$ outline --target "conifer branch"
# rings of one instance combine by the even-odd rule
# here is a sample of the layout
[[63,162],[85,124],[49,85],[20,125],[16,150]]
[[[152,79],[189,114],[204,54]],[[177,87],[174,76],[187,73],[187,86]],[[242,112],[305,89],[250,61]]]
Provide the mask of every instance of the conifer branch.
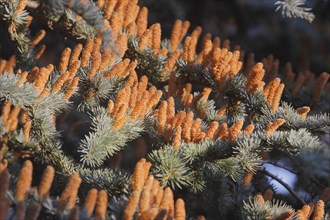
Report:
[[83,164],[92,167],[96,167],[101,165],[104,160],[108,157],[121,150],[125,146],[128,141],[133,140],[139,136],[143,129],[141,122],[137,120],[133,122],[125,123],[124,126],[117,130],[113,128],[114,119],[109,116],[107,110],[103,108],[96,108],[93,112],[94,116],[92,116],[92,125],[93,133],[89,133],[89,135],[82,141],[78,151],[82,153],[81,160]]
[[278,182],[290,192],[296,199],[298,201],[302,204],[300,205],[304,205],[305,203],[297,194],[290,186],[281,179],[275,175],[271,173],[264,168],[264,169],[258,171],[270,177]]
[[3,74],[1,75],[0,76],[0,98],[5,99],[7,99],[11,101],[13,105],[21,107],[22,109],[26,109],[28,106],[32,106],[38,94],[33,84],[27,83],[24,84],[24,85],[17,88],[16,85],[20,77],[14,74]]
[[297,216],[295,212],[293,211],[292,207],[288,205],[284,202],[280,200],[271,200],[273,201],[264,200],[265,195],[263,197],[260,193],[253,197],[251,196],[248,201],[243,201],[243,207],[242,214],[241,218],[244,219],[248,220],[257,219],[269,219],[267,218],[276,219],[281,219],[287,217],[295,219]]
[[13,45],[13,49],[15,52],[15,58],[17,59],[17,63],[16,68],[24,70],[29,69],[35,65],[33,47],[31,47],[31,38],[29,37],[30,33],[29,29],[25,25],[28,19],[28,12],[24,10],[25,5],[20,5],[15,2],[2,0],[0,3],[0,20],[4,20],[8,26],[8,33]]
[[169,73],[164,72],[164,66],[166,62],[167,57],[160,54],[154,54],[151,47],[144,48],[143,50],[140,49],[138,43],[139,42],[137,38],[129,38],[128,43],[128,49],[126,52],[124,57],[126,57],[135,62],[139,64],[136,69],[137,73],[140,75],[147,75],[152,84],[158,87],[162,86],[169,79]]
[[[304,202],[285,182],[261,167],[265,161],[278,161],[286,157],[284,168],[298,170],[299,187],[313,200],[319,198],[318,193],[325,188],[329,173],[329,164],[325,139],[330,131],[329,114],[310,115],[309,111],[316,112],[329,107],[321,102],[326,100],[328,73],[322,73],[315,81],[310,73],[296,76],[289,67],[282,78],[278,60],[270,56],[257,63],[250,56],[243,66],[244,55],[238,46],[232,51],[228,40],[222,40],[207,33],[201,41],[202,27],[197,27],[186,36],[190,25],[188,21],[176,21],[169,39],[162,39],[160,23],[148,25],[148,9],[138,5],[136,0],[69,0],[34,0],[0,0],[0,20],[8,30],[8,34],[15,46],[16,54],[7,60],[0,58],[0,219],[10,209],[10,218],[33,218],[90,219],[107,219],[110,212],[111,218],[165,219],[195,217],[202,219],[201,212],[206,218],[285,219],[311,218],[314,204],[306,205],[296,212],[289,206],[273,198],[272,186],[266,176],[273,178],[285,187],[304,206]],[[31,39],[29,31],[32,19],[36,19],[35,25],[43,23],[73,40],[76,45],[72,48],[66,47],[59,58],[59,65],[33,66],[41,57],[46,46],[42,44],[36,53],[33,49],[47,33],[42,29]],[[39,173],[32,174],[32,163],[27,160],[18,179],[15,194],[9,180],[8,168],[15,178],[15,169],[27,157],[40,166],[51,165],[55,167],[44,175],[37,191],[31,189],[32,176],[39,178]],[[61,196],[50,188],[52,180],[60,184],[70,179]],[[315,205],[314,218],[323,218],[325,204],[321,200]],[[75,200],[84,201],[84,191],[91,189],[80,212]],[[138,159],[132,177],[129,171]],[[255,197],[251,197],[251,192],[260,191]],[[293,101],[292,105],[279,100]],[[287,195],[288,204],[294,204]],[[78,98],[70,98],[77,92]],[[75,111],[75,107],[87,113]],[[108,199],[108,194],[117,197]],[[324,192],[322,198],[329,198]],[[242,213],[236,212],[242,206]]]
[[78,75],[80,79],[80,83],[79,92],[83,97],[83,101],[79,104],[78,109],[83,111],[97,107],[100,103],[102,101],[110,97],[114,97],[117,89],[121,87],[121,80],[114,76],[108,79],[105,79],[104,74],[101,70],[97,72],[94,78],[90,79],[88,75],[88,71],[85,69],[79,68]]
[[311,8],[303,7],[301,6],[304,5],[306,2],[306,0],[283,0],[275,2],[275,5],[277,5],[276,11],[280,10],[281,8],[282,12],[282,15],[290,18],[294,18],[297,17],[308,20],[310,23],[314,20],[315,16],[312,12],[309,11],[313,10]]
[[323,148],[322,147],[322,146],[318,138],[318,137],[312,135],[310,132],[303,128],[304,129],[285,131],[275,131],[267,140],[267,144],[274,148],[276,146],[283,151],[288,153],[292,155],[297,155],[304,151]]

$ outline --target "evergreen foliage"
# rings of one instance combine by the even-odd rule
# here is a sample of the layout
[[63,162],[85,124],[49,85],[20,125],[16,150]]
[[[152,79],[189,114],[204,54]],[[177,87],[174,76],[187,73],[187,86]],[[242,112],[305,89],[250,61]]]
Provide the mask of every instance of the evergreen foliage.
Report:
[[[269,70],[273,63],[259,62],[249,59],[245,62],[240,49],[232,50],[229,42],[207,35],[201,40],[202,31],[201,26],[189,31],[190,22],[175,21],[170,39],[162,39],[160,23],[148,25],[148,9],[137,5],[137,0],[43,0],[0,0],[0,28],[5,29],[13,49],[12,58],[0,60],[0,219],[231,219],[329,219],[330,205],[330,152],[328,139],[330,134],[329,82],[330,74],[324,73],[307,81],[289,71]],[[45,65],[40,61],[47,45],[40,45],[46,35],[56,32],[70,40],[71,46],[64,49],[57,63]],[[313,20],[308,9],[298,8],[304,1],[288,1],[277,2],[285,15]],[[297,183],[290,185],[269,170],[269,164],[296,174]],[[30,27],[35,21],[48,27],[47,32],[41,29],[35,36],[31,36]],[[275,180],[289,191],[288,196],[279,194],[271,180]]]

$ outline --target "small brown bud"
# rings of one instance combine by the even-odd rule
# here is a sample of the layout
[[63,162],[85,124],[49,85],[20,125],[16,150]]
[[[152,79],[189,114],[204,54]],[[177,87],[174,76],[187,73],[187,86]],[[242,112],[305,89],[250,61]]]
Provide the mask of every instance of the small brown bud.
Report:
[[173,141],[173,147],[175,150],[179,150],[181,143],[181,133],[182,131],[181,126],[178,126],[175,131]]
[[108,202],[108,196],[106,191],[104,190],[100,190],[98,193],[96,204],[95,211],[95,218],[97,219],[104,220],[106,217]]
[[132,178],[132,188],[134,191],[141,192],[143,188],[144,182],[144,163],[146,163],[146,160],[144,159],[140,159],[142,160],[139,160],[135,167]]
[[84,208],[86,211],[87,217],[91,217],[91,216],[93,213],[95,206],[97,198],[98,191],[95,189],[90,189],[88,193],[85,200],[84,204]]
[[266,133],[268,137],[270,135],[275,131],[279,128],[279,127],[285,123],[285,120],[280,118],[275,121],[270,123],[269,124],[266,129]]
[[263,196],[263,197],[265,201],[269,201],[272,200],[273,196],[273,191],[271,189],[267,189]]
[[245,177],[243,182],[243,186],[246,187],[249,185],[251,181],[253,176],[253,172],[249,171],[249,173],[248,171]]
[[310,107],[306,106],[302,106],[304,107],[301,107],[297,109],[296,110],[298,114],[300,114],[302,119],[306,119],[307,115],[310,110]]
[[148,11],[149,10],[145,7],[142,7],[140,10],[139,14],[138,15],[136,23],[137,25],[137,36],[141,36],[145,31],[147,27]]
[[75,172],[70,176],[69,181],[66,186],[60,197],[58,205],[58,209],[61,213],[62,212],[66,209],[70,209],[74,207],[75,203],[75,201],[78,191],[78,189],[82,181],[78,173]]
[[67,48],[64,49],[61,56],[59,67],[59,71],[62,75],[63,74],[67,71],[67,67],[69,62],[71,51],[71,49],[67,47]]
[[324,201],[322,200],[320,200],[316,203],[314,211],[313,220],[320,220],[324,219],[324,212],[325,214],[324,207]]
[[186,215],[185,204],[183,200],[183,199],[178,198],[180,199],[178,199],[176,200],[175,207],[175,219],[178,220],[184,220],[186,219]]
[[43,174],[40,182],[38,188],[38,192],[40,200],[43,201],[45,200],[48,194],[52,184],[55,172],[54,168],[51,166],[47,166]]
[[133,219],[134,213],[135,215],[136,208],[137,208],[140,196],[140,191],[133,191],[130,198],[125,207],[122,219],[125,220],[129,220]]
[[286,220],[291,218],[291,217],[294,213],[294,211],[290,209],[286,211],[279,215],[274,218],[274,220]]
[[241,119],[238,121],[230,127],[228,135],[229,139],[230,140],[232,141],[237,140],[239,133],[241,130],[243,126],[244,120],[245,119]]
[[18,202],[24,201],[28,192],[29,192],[31,186],[32,180],[32,176],[33,166],[31,161],[27,160],[26,160],[23,165],[19,174],[18,180],[16,186],[16,192],[15,197]]

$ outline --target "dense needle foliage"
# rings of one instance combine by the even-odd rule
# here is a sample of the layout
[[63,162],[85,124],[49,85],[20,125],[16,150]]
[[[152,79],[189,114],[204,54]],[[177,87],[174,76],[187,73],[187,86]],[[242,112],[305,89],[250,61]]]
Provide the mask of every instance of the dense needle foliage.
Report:
[[[163,37],[160,23],[148,24],[148,9],[138,5],[137,0],[34,0],[0,0],[0,14],[1,42],[8,42],[12,52],[10,58],[0,57],[0,219],[246,219],[330,219],[330,152],[329,145],[330,119],[329,74],[324,72],[316,76],[310,73],[294,74],[289,63],[284,69],[272,55],[258,62],[250,55],[245,56],[238,46],[233,48],[228,41],[202,33],[202,27],[190,27],[190,21],[175,20],[169,40]],[[276,3],[286,16],[304,18],[311,22],[314,18],[309,9],[300,7],[305,1],[286,1]],[[44,39],[47,34],[57,36],[68,45],[52,63],[47,62],[48,46]],[[287,170],[296,176],[297,182],[291,185],[270,171],[270,165]],[[271,180],[275,180],[287,190],[288,194],[280,194]]]

